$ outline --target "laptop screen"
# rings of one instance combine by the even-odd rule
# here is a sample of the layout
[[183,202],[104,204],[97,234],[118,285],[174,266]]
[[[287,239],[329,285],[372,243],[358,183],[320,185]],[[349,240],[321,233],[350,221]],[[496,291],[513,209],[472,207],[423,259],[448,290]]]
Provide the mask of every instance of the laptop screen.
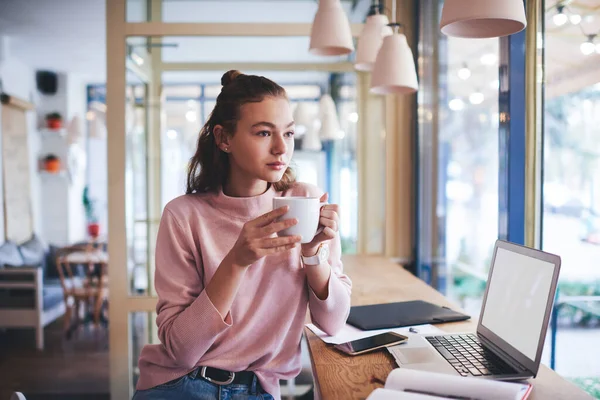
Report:
[[553,278],[554,264],[550,262],[545,261],[498,247],[491,275],[488,282],[488,293],[481,320],[481,324],[529,358],[535,360],[541,331]]

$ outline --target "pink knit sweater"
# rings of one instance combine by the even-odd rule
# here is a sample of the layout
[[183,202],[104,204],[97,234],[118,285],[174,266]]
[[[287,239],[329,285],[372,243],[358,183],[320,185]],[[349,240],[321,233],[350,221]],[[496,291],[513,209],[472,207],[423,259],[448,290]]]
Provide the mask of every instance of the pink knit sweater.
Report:
[[143,347],[139,361],[140,377],[136,389],[147,389],[180,377],[199,366],[209,366],[231,371],[251,370],[255,372],[263,388],[275,398],[280,398],[279,380],[294,377],[301,371],[300,343],[308,305],[313,323],[332,335],[345,324],[350,306],[351,281],[342,271],[340,239],[331,242],[329,262],[333,269],[329,280],[327,300],[318,299],[308,284],[305,272],[300,263],[300,249],[265,257],[249,267],[228,315],[222,316],[216,309],[204,290],[219,265],[236,241],[244,223],[271,210],[273,196],[319,196],[323,193],[317,187],[297,182],[291,189],[283,193],[270,189],[261,195],[247,198],[228,197],[221,192],[215,193],[184,195],[173,200],[165,207],[157,236],[155,285],[159,300],[157,306],[157,321],[160,343]]

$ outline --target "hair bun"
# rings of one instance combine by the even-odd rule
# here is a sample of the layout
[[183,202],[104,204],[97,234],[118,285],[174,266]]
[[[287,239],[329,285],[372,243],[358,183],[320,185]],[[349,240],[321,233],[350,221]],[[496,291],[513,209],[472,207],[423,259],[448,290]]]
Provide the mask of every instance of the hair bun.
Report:
[[223,74],[223,75],[221,79],[221,85],[224,87],[228,85],[239,76],[244,74],[237,70],[230,70]]

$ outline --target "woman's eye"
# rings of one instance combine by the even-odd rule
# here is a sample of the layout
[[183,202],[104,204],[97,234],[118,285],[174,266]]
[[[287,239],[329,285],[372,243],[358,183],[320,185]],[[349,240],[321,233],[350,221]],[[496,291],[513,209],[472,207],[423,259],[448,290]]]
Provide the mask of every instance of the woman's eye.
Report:
[[288,132],[285,134],[289,137],[293,137],[295,133],[292,131]]
[[265,137],[270,135],[270,132],[268,131],[262,131],[258,132],[258,135],[261,136]]

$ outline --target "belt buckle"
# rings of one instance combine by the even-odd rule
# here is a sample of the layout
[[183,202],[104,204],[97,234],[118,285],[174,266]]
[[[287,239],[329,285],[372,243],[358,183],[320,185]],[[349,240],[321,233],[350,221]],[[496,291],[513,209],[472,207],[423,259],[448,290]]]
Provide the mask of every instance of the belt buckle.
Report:
[[201,370],[200,375],[203,378],[212,383],[220,385],[227,385],[232,383],[235,377],[235,372],[229,372],[230,376],[229,377],[226,381],[220,381],[209,377],[205,375],[207,368],[205,365]]

